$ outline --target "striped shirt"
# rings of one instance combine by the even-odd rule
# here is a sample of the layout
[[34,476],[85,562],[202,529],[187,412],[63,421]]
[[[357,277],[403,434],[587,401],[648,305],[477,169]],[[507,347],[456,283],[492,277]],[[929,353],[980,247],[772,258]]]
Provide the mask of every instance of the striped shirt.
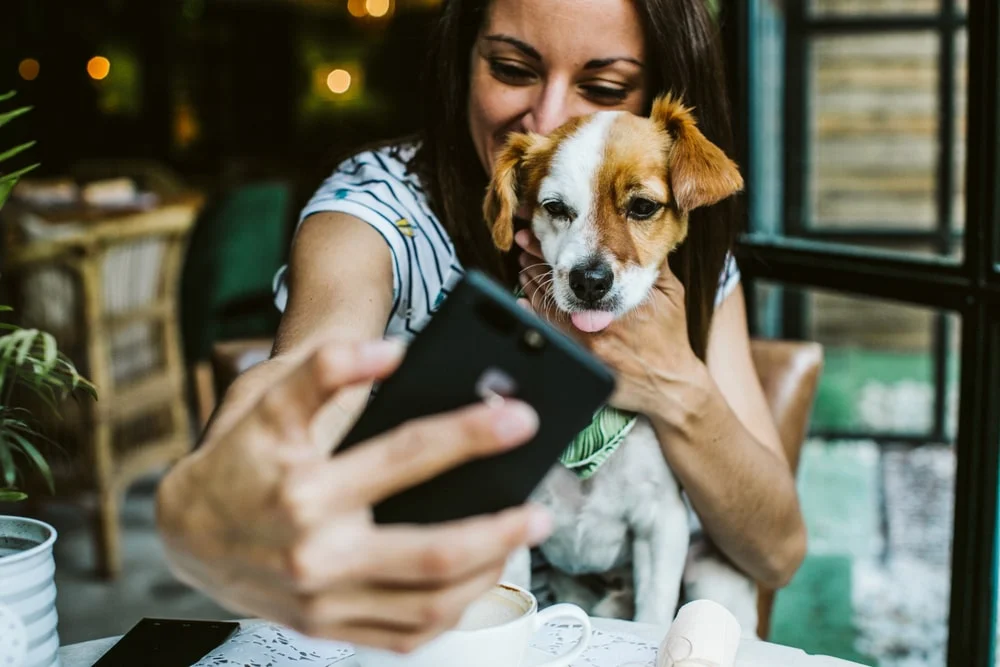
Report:
[[[415,145],[403,144],[362,152],[341,163],[323,183],[300,214],[299,225],[307,216],[320,212],[340,212],[351,215],[369,224],[383,237],[391,253],[393,269],[393,305],[385,333],[389,336],[410,340],[428,321],[462,276],[463,270],[452,241],[430,207],[426,193],[416,175],[407,171],[406,164],[415,151]],[[729,255],[721,276],[716,298],[717,305],[728,296],[739,282],[740,274],[734,259]],[[283,312],[287,302],[286,266],[280,269],[274,279],[275,304]]]

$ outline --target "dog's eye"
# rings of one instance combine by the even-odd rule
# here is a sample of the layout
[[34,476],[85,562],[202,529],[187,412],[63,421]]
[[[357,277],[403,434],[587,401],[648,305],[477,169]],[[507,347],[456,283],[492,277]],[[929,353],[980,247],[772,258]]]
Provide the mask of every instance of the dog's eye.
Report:
[[573,218],[572,212],[563,202],[556,200],[543,202],[543,207],[551,217],[559,219],[565,219],[569,220]]
[[657,212],[662,206],[656,202],[642,198],[636,198],[629,203],[628,214],[630,218],[641,220],[647,219]]

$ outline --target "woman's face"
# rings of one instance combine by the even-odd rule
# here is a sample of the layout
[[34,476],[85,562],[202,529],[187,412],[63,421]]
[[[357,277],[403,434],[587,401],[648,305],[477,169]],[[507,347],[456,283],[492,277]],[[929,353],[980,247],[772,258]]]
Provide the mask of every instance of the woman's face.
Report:
[[471,136],[479,157],[488,174],[492,174],[493,162],[508,133],[515,131],[530,131],[547,134],[570,118],[605,109],[617,109],[640,113],[647,98],[647,85],[644,72],[644,42],[641,22],[632,0],[493,0],[485,24],[479,34],[471,55],[471,80],[468,112]]

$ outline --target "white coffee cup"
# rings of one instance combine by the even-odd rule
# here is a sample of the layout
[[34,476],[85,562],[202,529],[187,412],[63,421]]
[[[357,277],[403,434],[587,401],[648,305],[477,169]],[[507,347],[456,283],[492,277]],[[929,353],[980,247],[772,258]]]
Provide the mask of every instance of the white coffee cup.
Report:
[[[558,604],[540,611],[535,596],[525,589],[505,583],[500,583],[470,606],[456,628],[446,632],[412,653],[402,654],[356,646],[356,659],[361,667],[523,667],[567,667],[585,651],[590,642],[591,626],[589,617],[580,607],[570,604]],[[547,623],[555,619],[571,619],[582,625],[582,634],[578,643],[565,653],[547,660],[526,662],[531,638]]]

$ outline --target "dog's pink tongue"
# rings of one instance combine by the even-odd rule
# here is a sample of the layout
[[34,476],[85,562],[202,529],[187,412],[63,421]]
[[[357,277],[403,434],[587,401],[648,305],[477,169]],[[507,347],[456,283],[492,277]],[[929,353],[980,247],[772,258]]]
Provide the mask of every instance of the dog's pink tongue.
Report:
[[606,311],[584,311],[571,314],[572,323],[579,330],[590,333],[601,331],[609,326],[613,319],[613,314]]

